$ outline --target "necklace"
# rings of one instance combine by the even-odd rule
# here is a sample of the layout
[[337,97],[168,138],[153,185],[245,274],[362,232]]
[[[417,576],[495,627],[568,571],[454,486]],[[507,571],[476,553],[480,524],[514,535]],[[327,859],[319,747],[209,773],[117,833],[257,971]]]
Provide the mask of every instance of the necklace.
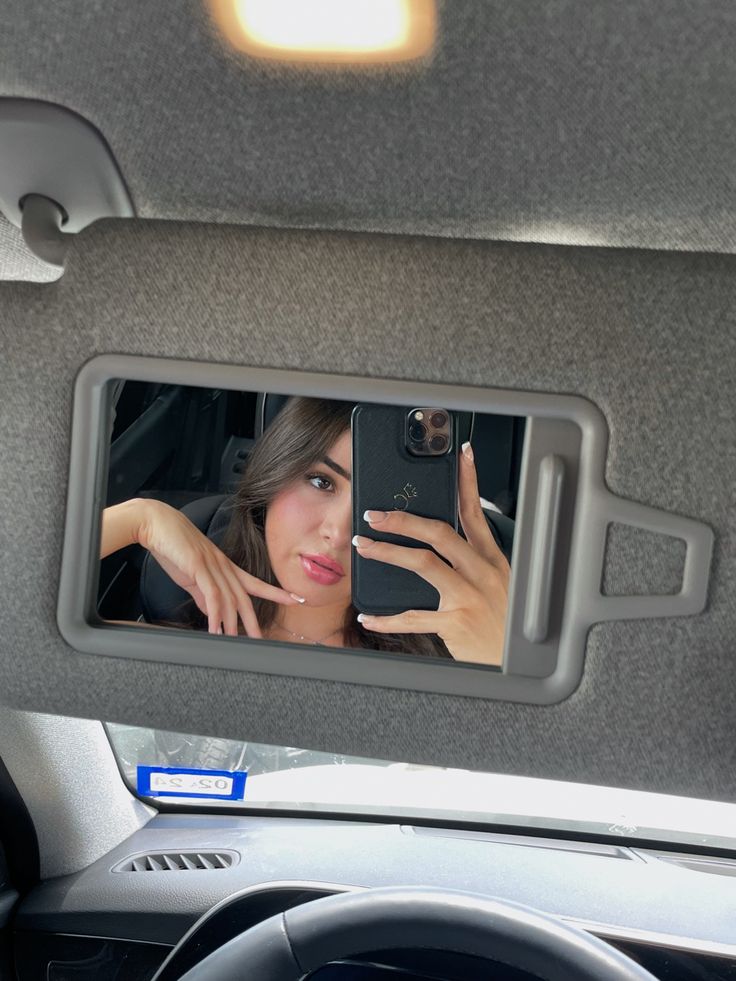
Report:
[[275,626],[294,637],[298,641],[305,641],[315,646],[322,644],[344,628],[341,627],[336,628],[327,635],[320,639],[315,639],[302,634],[297,633],[287,628],[281,624],[276,623]]

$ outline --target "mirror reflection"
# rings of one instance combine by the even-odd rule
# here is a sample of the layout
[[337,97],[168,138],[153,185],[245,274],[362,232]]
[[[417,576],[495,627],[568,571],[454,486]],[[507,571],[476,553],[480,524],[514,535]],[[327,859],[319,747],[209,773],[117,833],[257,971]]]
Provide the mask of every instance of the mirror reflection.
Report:
[[441,405],[391,406],[313,398],[122,381],[110,385],[113,410],[106,506],[102,514],[98,612],[105,621],[131,621],[295,644],[400,653],[499,666],[502,661],[516,505],[525,419],[454,411]]

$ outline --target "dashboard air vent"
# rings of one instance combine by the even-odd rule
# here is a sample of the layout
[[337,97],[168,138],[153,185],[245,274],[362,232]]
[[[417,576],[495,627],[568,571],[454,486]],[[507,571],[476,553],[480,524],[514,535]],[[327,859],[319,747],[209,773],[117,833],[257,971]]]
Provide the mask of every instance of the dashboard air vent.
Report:
[[141,854],[129,857],[116,865],[111,871],[116,872],[184,871],[201,870],[213,870],[229,868],[236,864],[239,858],[238,852],[221,850],[216,852],[174,852]]

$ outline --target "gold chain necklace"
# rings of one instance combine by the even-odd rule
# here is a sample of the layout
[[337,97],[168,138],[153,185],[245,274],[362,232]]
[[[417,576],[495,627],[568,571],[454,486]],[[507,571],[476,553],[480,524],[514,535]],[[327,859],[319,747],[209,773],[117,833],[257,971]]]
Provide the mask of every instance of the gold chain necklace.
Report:
[[275,625],[280,629],[293,637],[298,641],[305,641],[315,646],[321,645],[339,631],[343,630],[342,626],[337,628],[321,639],[317,640],[302,634],[299,634],[280,624],[276,623]]

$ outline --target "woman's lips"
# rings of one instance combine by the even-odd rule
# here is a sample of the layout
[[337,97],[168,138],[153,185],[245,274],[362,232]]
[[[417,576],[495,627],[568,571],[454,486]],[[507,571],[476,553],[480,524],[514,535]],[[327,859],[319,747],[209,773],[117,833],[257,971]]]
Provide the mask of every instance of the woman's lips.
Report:
[[344,577],[344,570],[341,564],[335,560],[320,554],[300,554],[300,560],[305,573],[314,581],[323,585],[334,585]]

